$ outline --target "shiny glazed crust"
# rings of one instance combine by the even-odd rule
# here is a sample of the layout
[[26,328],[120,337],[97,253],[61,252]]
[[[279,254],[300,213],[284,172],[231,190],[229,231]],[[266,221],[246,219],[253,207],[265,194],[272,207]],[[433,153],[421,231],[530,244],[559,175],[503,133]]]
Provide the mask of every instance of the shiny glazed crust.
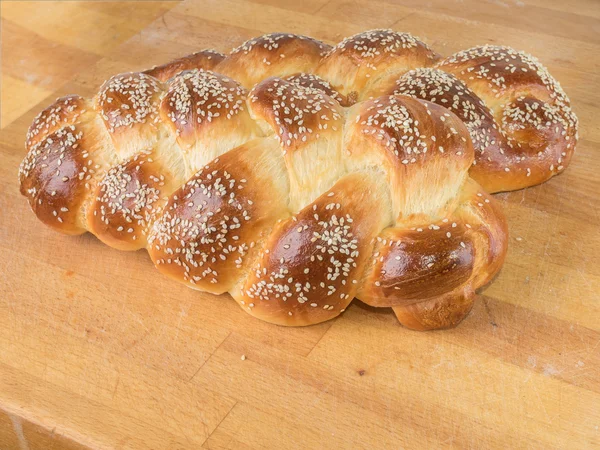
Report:
[[480,47],[443,59],[422,42],[406,33],[378,30],[358,34],[333,47],[307,37],[278,33],[253,39],[226,56],[206,50],[144,72],[120,74],[107,81],[93,100],[72,96],[61,98],[37,116],[27,135],[27,155],[20,168],[21,191],[40,220],[63,233],[78,234],[89,230],[110,246],[125,250],[146,248],[159,271],[195,289],[216,293],[229,292],[246,312],[271,323],[306,326],[338,316],[355,297],[373,306],[393,308],[401,323],[416,330],[453,327],[470,312],[476,289],[490,281],[502,266],[507,244],[507,224],[489,191],[517,189],[539,183],[564,170],[575,147],[577,121],[560,86],[533,57],[502,47]]

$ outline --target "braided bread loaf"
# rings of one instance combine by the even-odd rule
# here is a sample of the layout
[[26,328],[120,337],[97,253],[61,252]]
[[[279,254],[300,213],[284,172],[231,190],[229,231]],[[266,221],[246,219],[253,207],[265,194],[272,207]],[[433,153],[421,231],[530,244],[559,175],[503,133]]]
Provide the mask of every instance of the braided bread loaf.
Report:
[[140,73],[120,74],[108,80],[93,100],[73,95],[59,99],[35,118],[26,138],[27,155],[20,168],[21,191],[40,220],[63,233],[76,234],[90,231],[108,245],[125,250],[146,248],[159,271],[193,288],[214,293],[229,292],[252,316],[283,325],[311,325],[338,316],[355,296],[372,306],[393,308],[401,323],[417,330],[455,326],[471,309],[475,290],[489,281],[502,266],[507,244],[507,225],[495,202],[477,183],[492,191],[516,189],[544,181],[567,166],[576,141],[576,119],[561,88],[534,58],[502,47],[480,47],[443,59],[411,35],[378,29],[348,38],[333,48],[309,37],[275,33],[250,40],[227,56],[207,50]]

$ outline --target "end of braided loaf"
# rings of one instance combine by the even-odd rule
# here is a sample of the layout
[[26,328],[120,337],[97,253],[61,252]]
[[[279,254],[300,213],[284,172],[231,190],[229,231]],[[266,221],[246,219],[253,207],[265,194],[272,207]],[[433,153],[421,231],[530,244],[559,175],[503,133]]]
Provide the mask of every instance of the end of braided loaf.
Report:
[[487,126],[479,127],[473,123],[475,140],[478,145],[478,156],[471,175],[490,192],[515,190],[539,184],[562,172],[570,162],[578,137],[578,120],[571,108],[569,99],[560,85],[537,59],[530,55],[507,47],[486,45],[462,51],[440,62],[437,67],[454,77],[469,88],[480,100],[481,107],[473,108],[478,110],[471,122],[477,122],[477,114],[482,115],[481,122]]
[[309,325],[340,315],[355,297],[375,307],[391,307],[403,325],[420,330],[446,328],[458,324],[470,311],[477,289],[490,281],[502,266],[507,244],[507,225],[490,192],[518,189],[545,181],[566,168],[577,142],[577,122],[565,93],[537,59],[505,47],[480,46],[443,59],[415,37],[385,29],[357,34],[332,47],[306,36],[276,33],[253,39],[226,55],[207,50],[143,72],[120,74],[107,81],[93,100],[71,95],[60,99],[37,116],[26,137],[27,154],[19,170],[21,189],[39,219],[63,233],[76,234],[90,231],[110,246],[125,250],[147,249],[160,272],[195,289],[216,293],[229,292],[244,310],[261,319],[284,325]]
[[86,231],[85,217],[83,211],[90,200],[98,177],[108,169],[112,163],[116,163],[116,158],[102,156],[112,145],[103,123],[94,110],[93,103],[76,95],[58,98],[55,103],[44,110],[36,117],[27,134],[26,145],[28,152],[19,169],[20,188],[22,194],[26,196],[33,211],[41,221],[59,231],[69,234],[80,234]]

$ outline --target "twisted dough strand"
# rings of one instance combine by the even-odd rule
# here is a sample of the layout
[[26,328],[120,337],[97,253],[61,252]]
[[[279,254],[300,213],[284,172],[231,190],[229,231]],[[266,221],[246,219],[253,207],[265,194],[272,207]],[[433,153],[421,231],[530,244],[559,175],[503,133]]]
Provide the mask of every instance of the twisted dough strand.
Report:
[[285,325],[308,325],[337,316],[355,296],[374,306],[392,307],[403,324],[420,330],[456,325],[470,311],[475,291],[500,269],[506,249],[506,224],[495,203],[467,173],[492,190],[514,189],[543,181],[566,167],[576,141],[576,119],[561,88],[533,58],[504,48],[480,47],[444,60],[411,35],[378,29],[348,38],[333,48],[307,37],[276,33],[254,39],[225,56],[213,51],[200,52],[142,73],[120,74],[107,81],[93,101],[69,95],[39,114],[27,134],[27,155],[20,168],[21,189],[39,219],[62,232],[74,234],[90,231],[110,246],[128,250],[147,248],[158,270],[192,287],[216,293],[230,292],[245,310],[260,318]]

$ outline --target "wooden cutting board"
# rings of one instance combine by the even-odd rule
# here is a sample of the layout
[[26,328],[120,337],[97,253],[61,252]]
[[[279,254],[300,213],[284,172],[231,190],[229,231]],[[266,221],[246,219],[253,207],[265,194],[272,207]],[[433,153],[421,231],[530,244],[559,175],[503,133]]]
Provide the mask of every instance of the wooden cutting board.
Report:
[[[405,448],[591,448],[600,446],[600,179],[600,5],[592,0],[549,0],[480,2],[476,0],[385,1],[351,0],[188,0],[179,4],[92,66],[84,67],[72,81],[0,132],[0,377],[0,449],[116,448],[120,449]],[[391,311],[374,310],[356,301],[339,319],[300,330],[265,324],[245,314],[229,297],[200,294],[166,279],[155,270],[145,252],[123,253],[104,246],[92,236],[64,237],[38,223],[18,191],[16,171],[23,156],[24,133],[35,114],[55,97],[70,92],[91,95],[106,77],[121,71],[142,69],[209,46],[225,52],[249,37],[276,30],[302,33],[333,43],[350,34],[374,27],[388,27],[416,34],[444,55],[478,44],[500,43],[529,51],[541,59],[564,86],[581,121],[581,139],[570,168],[550,182],[528,190],[498,195],[510,223],[510,247],[505,267],[491,285],[483,291],[470,316],[454,331],[415,333],[400,327]]]

